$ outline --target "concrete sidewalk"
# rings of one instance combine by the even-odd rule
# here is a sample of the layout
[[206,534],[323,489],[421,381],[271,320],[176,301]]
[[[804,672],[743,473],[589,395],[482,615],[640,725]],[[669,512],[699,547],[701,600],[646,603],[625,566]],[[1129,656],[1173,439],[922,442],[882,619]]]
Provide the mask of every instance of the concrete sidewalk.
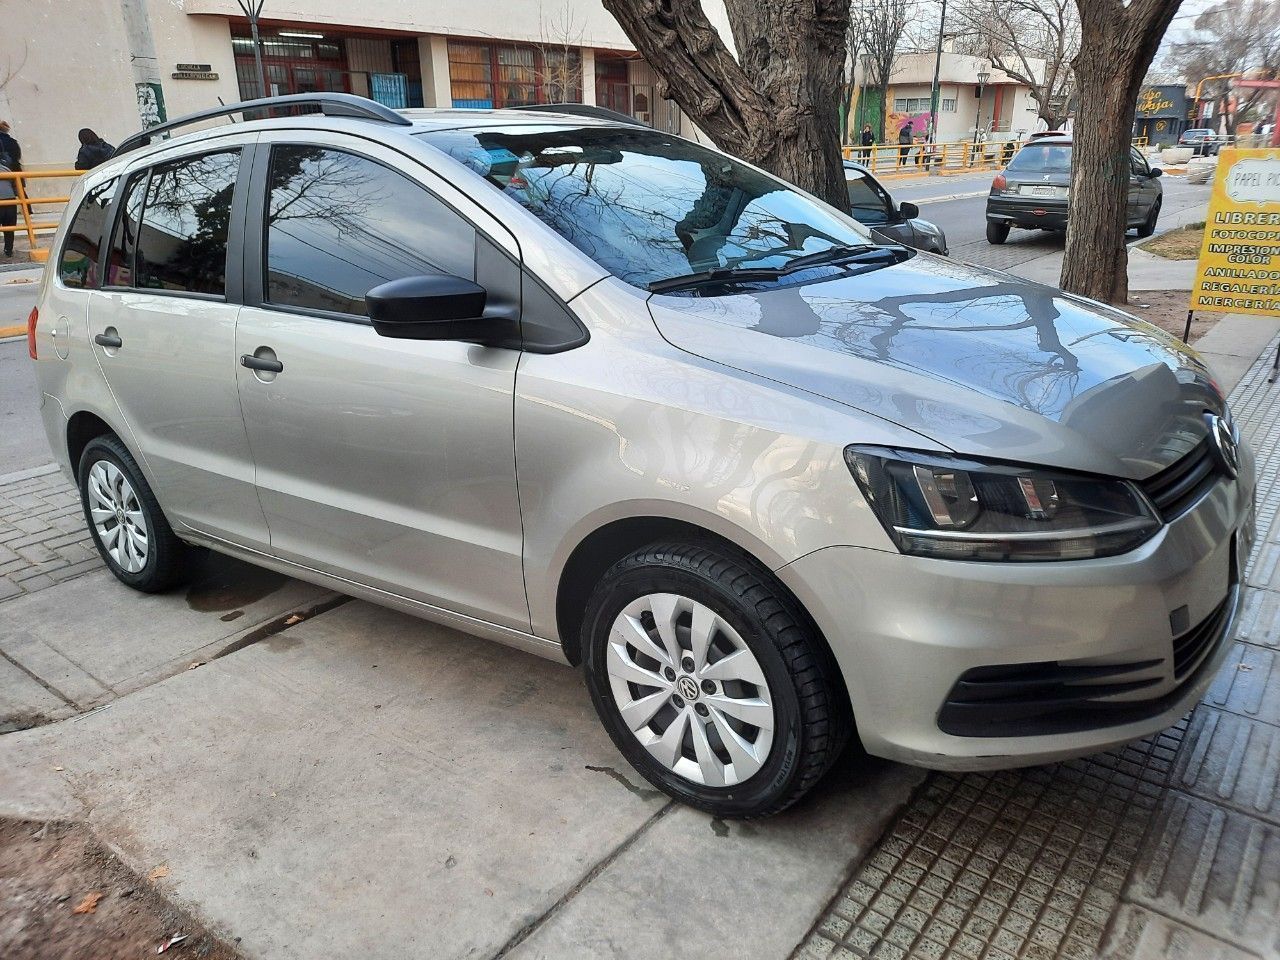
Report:
[[[166,864],[164,891],[254,958],[557,957],[784,956],[802,939],[813,915],[838,889],[924,774],[877,761],[845,767],[803,808],[758,825],[720,822],[668,801],[625,766],[600,727],[577,672],[375,606],[352,601],[198,668],[184,671],[81,718],[0,737],[0,815],[87,820],[96,834],[141,873]],[[127,628],[123,605],[116,605],[102,631]]]

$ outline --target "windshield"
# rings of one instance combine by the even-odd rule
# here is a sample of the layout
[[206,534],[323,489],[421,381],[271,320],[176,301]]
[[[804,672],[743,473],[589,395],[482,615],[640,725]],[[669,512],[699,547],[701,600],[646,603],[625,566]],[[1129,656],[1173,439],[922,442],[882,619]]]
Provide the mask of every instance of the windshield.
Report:
[[1035,174],[1052,173],[1070,173],[1071,165],[1071,144],[1042,144],[1032,143],[1023,147],[1010,162],[1007,167],[1008,172]]
[[419,136],[474,170],[618,278],[643,288],[668,279],[716,269],[781,267],[793,259],[832,248],[866,245],[870,236],[840,213],[725,155],[651,129],[610,127],[522,127],[427,131]]

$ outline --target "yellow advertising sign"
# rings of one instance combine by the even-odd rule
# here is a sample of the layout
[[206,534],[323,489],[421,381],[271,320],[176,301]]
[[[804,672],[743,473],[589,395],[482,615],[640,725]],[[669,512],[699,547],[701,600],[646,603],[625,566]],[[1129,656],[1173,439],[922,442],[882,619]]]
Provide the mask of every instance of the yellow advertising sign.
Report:
[[1222,312],[1280,316],[1280,148],[1241,149],[1223,148],[1219,157],[1190,304],[1192,311]]

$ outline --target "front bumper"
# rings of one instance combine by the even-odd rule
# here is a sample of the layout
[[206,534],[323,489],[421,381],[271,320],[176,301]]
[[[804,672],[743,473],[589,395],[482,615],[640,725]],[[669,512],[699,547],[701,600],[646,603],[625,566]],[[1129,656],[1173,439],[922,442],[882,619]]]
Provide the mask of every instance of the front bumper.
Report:
[[1000,222],[1007,222],[1015,226],[1030,228],[1065,229],[1067,224],[1067,201],[1047,198],[1039,199],[1027,197],[990,195],[987,200],[986,217],[989,221]]
[[[1244,446],[1238,479],[1219,482],[1191,509],[1139,548],[1121,556],[1087,561],[1011,564],[944,561],[856,547],[828,547],[798,560],[779,571],[804,602],[832,647],[847,685],[861,739],[868,753],[927,767],[952,770],[994,769],[1042,763],[1102,751],[1164,729],[1179,720],[1203,695],[1229,650],[1242,591],[1238,582],[1253,539],[1253,462]],[[1143,682],[1104,690],[1088,704],[1066,703],[1052,724],[992,725],[981,710],[968,713],[969,725],[947,723],[944,710],[963,674],[1050,663],[1086,668],[1070,681],[1073,694],[1089,684],[1116,684],[1115,665],[1143,665],[1123,673],[1120,680]],[[1184,653],[1191,640],[1205,645],[1189,668]]]

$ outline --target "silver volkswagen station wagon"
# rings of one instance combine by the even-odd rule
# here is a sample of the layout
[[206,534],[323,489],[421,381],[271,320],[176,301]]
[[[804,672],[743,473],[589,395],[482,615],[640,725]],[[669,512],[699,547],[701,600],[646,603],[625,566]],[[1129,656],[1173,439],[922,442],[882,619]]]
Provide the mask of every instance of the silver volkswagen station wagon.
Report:
[[[872,239],[860,223],[761,170],[689,140],[627,123],[539,111],[394,111],[355,97],[315,93],[206,111],[135,136],[75,188],[28,326],[49,443],[83,497],[85,519],[110,570],[128,587],[158,592],[180,581],[206,548],[582,668],[588,692],[615,746],[648,781],[681,801],[723,816],[768,816],[803,797],[854,741],[872,755],[950,771],[1015,767],[1105,750],[1173,724],[1202,695],[1226,653],[1253,531],[1254,470],[1220,390],[1194,351],[1121,311],[1013,277]],[[247,122],[209,124],[239,110]]]

